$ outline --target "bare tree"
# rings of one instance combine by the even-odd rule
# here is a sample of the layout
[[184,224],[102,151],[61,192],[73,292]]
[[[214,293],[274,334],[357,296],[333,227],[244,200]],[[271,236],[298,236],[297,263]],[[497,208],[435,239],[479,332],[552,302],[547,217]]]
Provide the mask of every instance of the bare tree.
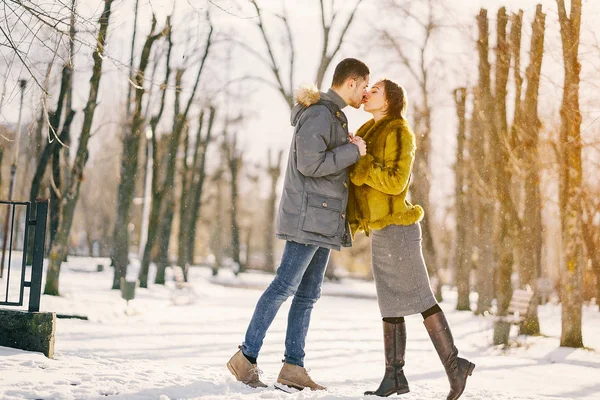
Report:
[[471,137],[473,145],[470,171],[474,178],[474,184],[475,210],[477,214],[477,243],[475,243],[477,253],[477,281],[478,301],[476,313],[481,314],[490,309],[494,293],[494,280],[489,278],[494,276],[494,253],[493,226],[492,222],[495,208],[494,179],[492,161],[489,151],[489,146],[485,145],[496,134],[492,132],[495,126],[494,122],[495,116],[493,99],[491,91],[491,66],[489,60],[489,23],[486,9],[481,9],[477,18],[479,33],[478,47],[479,59],[479,81],[475,99],[474,113]]
[[214,173],[211,180],[214,184],[214,188],[216,192],[214,196],[215,208],[214,217],[212,220],[212,225],[210,241],[210,248],[214,255],[214,263],[212,267],[212,275],[216,276],[223,263],[223,233],[224,229],[223,222],[224,218],[223,213],[223,193],[224,175],[225,167],[222,162],[218,169]]
[[570,16],[566,12],[564,0],[557,0],[565,74],[564,80],[563,99],[560,112],[561,116],[559,164],[560,177],[559,190],[559,204],[561,213],[562,247],[562,321],[561,346],[570,347],[583,347],[582,330],[582,258],[583,246],[581,238],[582,224],[582,205],[581,114],[579,104],[580,66],[578,57],[580,37],[582,0],[571,0]]
[[223,150],[229,171],[230,175],[231,207],[231,247],[233,260],[239,267],[236,273],[245,271],[245,265],[241,262],[240,255],[240,230],[238,218],[238,204],[239,182],[240,172],[243,162],[243,153],[238,147],[238,135],[235,129],[231,135],[225,134],[223,145]]
[[[30,192],[30,201],[33,203],[38,196],[47,167],[50,162],[54,162],[59,163],[59,153],[63,145],[68,142],[71,123],[75,115],[75,110],[69,109],[64,118],[63,127],[59,132],[61,119],[65,105],[65,99],[70,96],[67,94],[71,91],[73,67],[70,62],[66,62],[63,66],[61,76],[61,82],[55,110],[48,112],[48,141],[39,156],[35,172],[32,181]],[[54,186],[51,193],[53,201],[51,206],[50,243],[52,243],[58,229],[58,216],[60,208],[60,202],[58,194],[60,185],[60,174],[57,174],[56,167],[53,165],[53,176]]]
[[[182,77],[185,71],[184,69],[179,69],[176,74],[175,88],[176,92],[174,107],[174,119],[168,147],[164,178],[161,183],[158,180],[158,171],[160,167],[158,149],[154,147],[153,154],[155,158],[153,166],[153,193],[148,231],[148,239],[144,250],[140,272],[140,287],[148,287],[148,275],[151,251],[157,239],[160,225],[164,213],[163,200],[167,191],[174,192],[174,179],[177,156],[177,151],[180,145],[182,135],[188,122],[188,116],[196,94],[205,65],[211,49],[214,28],[207,14],[207,20],[209,27],[209,31],[206,40],[204,50],[191,92],[190,96],[183,110],[180,110],[180,96],[182,81]],[[156,129],[156,125],[153,128],[153,143],[155,143]]]
[[[69,162],[70,128],[75,112],[72,108],[73,78],[74,62],[74,45],[76,36],[75,21],[76,0],[72,0],[71,5],[71,13],[69,33],[69,52],[68,61],[65,65],[65,70],[67,74],[67,85],[65,97],[65,120],[60,137],[64,146],[55,146],[52,155],[52,172],[50,182],[50,235],[49,246],[50,248],[56,236],[59,224],[63,171],[65,171],[64,175],[68,175],[68,169],[61,166],[61,153],[63,154],[64,164],[68,165]],[[69,179],[69,176],[64,176],[65,181]],[[60,121],[60,114],[58,118]]]
[[508,169],[508,154],[509,132],[507,118],[507,86],[510,69],[510,58],[509,35],[507,27],[509,19],[505,8],[501,7],[497,15],[497,40],[495,78],[494,109],[495,113],[495,128],[491,131],[494,135],[490,144],[490,150],[493,160],[493,166],[496,175],[494,180],[496,196],[499,204],[498,211],[495,216],[497,227],[495,241],[495,257],[498,263],[496,274],[496,287],[497,311],[499,315],[506,315],[512,294],[511,277],[514,259],[514,225],[517,221],[512,216],[517,214],[512,205],[510,192],[511,188],[511,175]]
[[84,111],[84,119],[75,158],[69,175],[70,179],[66,182],[62,197],[61,219],[56,238],[50,250],[49,262],[44,293],[51,295],[59,295],[59,280],[61,264],[68,252],[68,239],[79,194],[80,185],[83,179],[85,165],[88,158],[88,144],[90,137],[93,119],[97,105],[98,91],[102,74],[103,55],[105,47],[113,0],[104,0],[104,8],[99,20],[99,29],[97,37],[97,45],[93,55],[94,64],[90,81],[90,89],[88,99]]
[[[362,1],[363,0],[358,0],[355,4],[346,21],[342,23],[341,31],[337,40],[333,40],[331,32],[332,28],[337,19],[339,11],[334,10],[334,6],[335,0],[329,0],[330,16],[328,21],[326,17],[326,7],[323,0],[320,0],[321,21],[321,25],[323,36],[323,43],[321,53],[321,60],[317,71],[316,84],[318,88],[322,87],[324,76],[330,64],[341,48],[343,42],[357,12],[357,10]],[[331,49],[330,42],[334,43]]]
[[456,162],[454,168],[456,177],[455,192],[456,231],[454,260],[456,275],[456,281],[458,296],[456,310],[470,310],[470,299],[469,301],[470,287],[469,281],[471,264],[469,259],[470,254],[468,247],[467,231],[468,205],[468,192],[466,175],[468,171],[466,148],[466,108],[467,88],[457,88],[454,92],[458,121],[459,121],[457,140]]
[[[135,0],[133,30],[132,35],[130,56],[129,63],[129,72],[130,80],[133,82],[136,78],[133,73],[134,58],[135,52],[135,44],[137,33],[137,27],[139,7],[139,0]],[[130,84],[128,86],[126,106],[126,118],[129,119],[131,111],[131,98],[133,86],[134,85]],[[153,26],[155,23],[153,14],[153,16]]]
[[[521,224],[520,235],[517,246],[521,252],[520,261],[520,281],[523,286],[529,285],[537,291],[536,279],[541,276],[542,233],[542,202],[540,190],[539,135],[541,124],[538,114],[538,97],[544,46],[545,16],[540,5],[538,5],[532,27],[532,33],[530,53],[530,63],[526,72],[527,86],[523,103],[523,110],[514,123],[517,127],[520,149],[517,153],[520,157],[524,172],[523,186],[525,194],[524,204],[525,210]],[[536,304],[529,312],[521,328],[522,333],[531,335],[538,334],[540,330]]]
[[[182,184],[182,190],[180,206],[180,230],[178,240],[179,247],[178,260],[179,265],[184,269],[184,276],[187,280],[187,266],[193,262],[197,222],[200,214],[201,200],[204,184],[206,177],[206,169],[207,149],[212,140],[212,134],[216,111],[215,107],[210,107],[207,126],[204,128],[204,121],[205,111],[200,112],[199,122],[193,150],[193,160],[191,165],[184,164],[184,170],[189,170],[186,174],[186,179]],[[207,131],[203,134],[203,130]]]
[[169,250],[172,228],[175,212],[175,191],[168,191],[166,194],[164,212],[161,217],[161,221],[159,226],[158,239],[158,249],[156,258],[157,264],[157,271],[155,279],[155,284],[165,284],[165,276],[166,268],[169,264]]
[[155,33],[157,21],[153,14],[151,29],[146,39],[141,53],[139,66],[135,78],[135,93],[133,114],[122,140],[123,145],[121,161],[120,178],[118,193],[116,219],[113,238],[114,247],[113,252],[114,270],[113,289],[119,289],[121,278],[125,277],[128,265],[129,237],[128,227],[138,168],[138,158],[140,142],[143,135],[145,120],[143,106],[143,100],[145,92],[145,75],[154,43],[167,34],[169,48],[166,60],[166,71],[165,84],[161,90],[166,91],[166,82],[168,82],[170,70],[169,66],[172,44],[170,18],[167,18],[165,27],[161,32]]
[[[261,52],[244,44],[243,46],[258,58],[262,63],[268,67],[275,82],[256,77],[254,78],[276,89],[281,94],[291,110],[294,104],[294,93],[296,86],[293,75],[296,71],[296,47],[294,41],[294,35],[289,22],[289,16],[284,6],[283,13],[274,15],[283,25],[284,34],[286,43],[285,47],[289,52],[285,61],[277,55],[275,46],[273,45],[274,39],[268,32],[270,27],[264,17],[264,13],[257,0],[251,0],[257,14],[256,25],[260,32],[267,51],[267,56],[263,56]],[[357,0],[346,20],[341,24],[340,33],[336,40],[333,36],[333,28],[339,18],[339,10],[335,10],[335,0],[329,0],[326,5],[324,0],[319,0],[320,7],[321,31],[323,35],[323,43],[321,49],[319,64],[316,75],[316,81],[317,87],[321,88],[324,77],[332,61],[339,52],[351,26],[358,8],[363,0]],[[286,68],[289,76],[283,76]]]
[[274,272],[276,268],[274,257],[275,222],[275,218],[277,210],[277,183],[281,174],[281,165],[283,154],[282,150],[279,151],[276,159],[272,162],[271,148],[268,151],[268,163],[267,170],[270,180],[270,188],[267,213],[267,227],[265,239],[265,260],[266,268]]
[[600,312],[600,230],[597,223],[594,222],[600,215],[600,202],[598,194],[588,191],[584,199],[584,217],[582,225],[583,230],[582,233],[588,257],[590,260],[596,279],[596,302]]

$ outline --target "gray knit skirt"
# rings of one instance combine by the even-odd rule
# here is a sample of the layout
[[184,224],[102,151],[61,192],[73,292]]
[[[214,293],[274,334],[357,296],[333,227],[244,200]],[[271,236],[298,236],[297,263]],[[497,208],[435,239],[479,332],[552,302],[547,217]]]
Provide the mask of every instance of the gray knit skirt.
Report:
[[401,317],[423,312],[437,304],[431,288],[427,271],[422,252],[422,242],[421,227],[419,222],[409,226],[395,225],[390,225],[380,230],[371,230],[372,257],[373,273],[376,287],[379,306],[382,318],[391,317]]

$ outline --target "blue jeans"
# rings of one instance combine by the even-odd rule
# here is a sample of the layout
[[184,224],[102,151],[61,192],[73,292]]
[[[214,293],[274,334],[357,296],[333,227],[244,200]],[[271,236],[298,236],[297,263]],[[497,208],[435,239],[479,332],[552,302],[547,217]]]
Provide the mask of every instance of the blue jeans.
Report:
[[245,336],[245,340],[242,346],[243,353],[251,357],[257,358],[267,331],[282,304],[289,296],[294,296],[289,312],[285,344],[285,362],[303,367],[305,341],[309,325],[312,308],[321,295],[321,288],[330,252],[327,248],[287,241],[280,265],[272,282],[259,299]]

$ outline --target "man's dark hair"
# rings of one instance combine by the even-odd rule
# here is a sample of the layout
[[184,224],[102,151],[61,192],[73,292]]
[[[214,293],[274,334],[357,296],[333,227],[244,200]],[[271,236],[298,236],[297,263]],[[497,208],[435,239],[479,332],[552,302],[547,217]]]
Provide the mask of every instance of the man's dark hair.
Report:
[[336,67],[334,73],[332,84],[333,87],[338,87],[342,85],[346,80],[351,79],[359,80],[360,79],[365,79],[370,72],[367,66],[362,62],[356,59],[352,58],[346,58],[339,63]]

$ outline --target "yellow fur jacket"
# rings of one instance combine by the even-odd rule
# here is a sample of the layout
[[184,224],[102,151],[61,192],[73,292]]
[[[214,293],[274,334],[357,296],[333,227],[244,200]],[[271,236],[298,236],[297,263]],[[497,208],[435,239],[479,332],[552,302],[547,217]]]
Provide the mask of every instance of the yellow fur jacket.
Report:
[[420,221],[423,217],[425,211],[418,205],[412,205],[406,198],[409,186],[409,182],[416,151],[415,137],[405,120],[401,118],[385,117],[376,123],[372,119],[359,128],[356,135],[362,137],[367,144],[367,155],[361,158],[352,168],[350,174],[350,187],[347,213],[352,235],[361,229],[368,236],[371,230],[378,230],[392,224],[401,225],[410,225]]

